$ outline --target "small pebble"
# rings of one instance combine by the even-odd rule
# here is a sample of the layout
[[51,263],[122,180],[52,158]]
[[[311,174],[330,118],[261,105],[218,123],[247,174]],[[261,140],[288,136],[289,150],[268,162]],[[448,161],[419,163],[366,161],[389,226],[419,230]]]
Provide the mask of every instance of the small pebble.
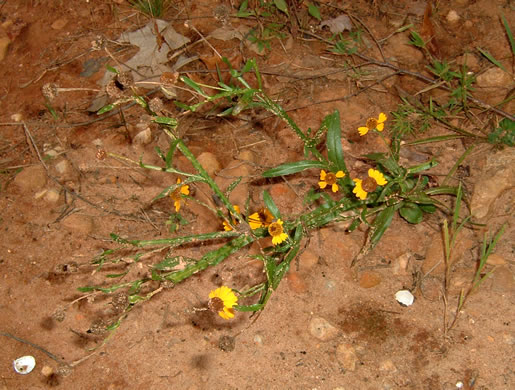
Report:
[[412,305],[414,301],[414,297],[410,291],[406,290],[399,290],[395,295],[395,299],[403,306],[410,306]]
[[449,23],[453,24],[459,21],[460,20],[460,16],[458,14],[455,10],[450,10],[446,18]]
[[36,366],[36,362],[34,357],[32,356],[24,356],[14,360],[13,365],[15,371],[19,374],[25,375],[30,373],[34,368]]

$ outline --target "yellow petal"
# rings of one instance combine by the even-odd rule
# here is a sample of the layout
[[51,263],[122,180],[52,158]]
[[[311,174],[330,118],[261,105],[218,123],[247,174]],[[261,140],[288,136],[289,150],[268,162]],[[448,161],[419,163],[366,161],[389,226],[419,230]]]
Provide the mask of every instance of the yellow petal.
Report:
[[180,200],[176,200],[175,202],[174,200],[174,204],[176,212],[179,212],[180,208]]
[[386,184],[387,184],[387,182],[383,175],[380,171],[372,169],[369,169],[367,174],[377,182],[377,184],[382,186]]
[[284,232],[279,235],[272,238],[272,241],[273,245],[276,245],[281,243],[285,241],[288,237],[288,235]]
[[248,223],[252,230],[258,229],[259,228],[263,226],[263,224],[259,215],[260,214],[256,212],[249,216],[248,221]]
[[322,181],[318,183],[320,188],[322,189],[326,188],[327,184],[327,182],[323,181]]
[[362,180],[360,179],[353,179],[354,183],[355,181],[355,186],[353,190],[353,193],[355,193],[357,197],[361,199],[361,200],[365,200],[367,196],[367,192],[362,189],[362,184],[361,186]]
[[385,114],[381,112],[379,115],[378,119],[378,123],[380,124],[386,121],[387,119],[387,118],[386,114]]
[[231,226],[225,221],[221,222],[223,223],[224,230],[227,231],[231,231],[233,230]]
[[224,310],[218,312],[219,316],[223,318],[224,319],[228,320],[234,318],[234,312],[232,309],[224,308]]
[[338,185],[336,183],[332,185],[332,192],[337,192],[339,189]]
[[325,181],[326,177],[326,173],[325,170],[321,170],[320,175],[320,179],[321,181]]
[[339,171],[334,175],[338,178],[343,178],[345,175],[346,174],[342,171]]
[[182,185],[180,191],[181,193],[181,194],[185,195],[189,195],[189,186],[187,185],[183,186]]
[[379,131],[383,131],[384,127],[384,123],[378,123],[377,127],[376,125],[376,130]]
[[359,126],[358,131],[361,137],[362,136],[363,136],[367,134],[369,130],[368,127],[360,127]]

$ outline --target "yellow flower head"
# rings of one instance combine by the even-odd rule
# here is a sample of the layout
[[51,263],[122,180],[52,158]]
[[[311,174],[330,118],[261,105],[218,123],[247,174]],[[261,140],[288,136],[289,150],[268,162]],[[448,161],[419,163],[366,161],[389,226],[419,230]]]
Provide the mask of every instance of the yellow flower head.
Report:
[[276,245],[281,243],[285,241],[288,237],[288,235],[284,232],[283,227],[283,222],[280,218],[276,222],[272,222],[268,227],[268,231],[269,233],[272,237],[272,241],[273,245]]
[[384,123],[387,119],[387,118],[386,114],[382,113],[380,113],[378,118],[369,118],[366,123],[367,124],[363,127],[359,127],[358,129],[360,136],[362,136],[366,135],[369,131],[373,130],[382,131],[384,130]]
[[[173,200],[176,212],[179,212],[181,204],[182,196],[185,195],[189,195],[189,185],[182,185],[174,190],[170,195],[171,199]],[[179,178],[178,177],[176,183],[179,184],[181,183],[181,179]]]
[[211,291],[209,295],[210,299],[208,303],[208,308],[212,311],[217,314],[224,319],[228,320],[234,317],[234,311],[233,307],[237,304],[238,298],[230,288],[225,286],[220,287]]
[[270,211],[266,208],[264,208],[254,213],[249,216],[248,221],[249,225],[253,231],[254,230],[262,227],[266,227],[269,226],[272,222],[274,218]]
[[320,182],[318,183],[320,188],[322,189],[326,188],[326,186],[330,185],[332,189],[333,192],[337,192],[339,189],[339,187],[337,183],[337,179],[342,178],[346,175],[345,174],[344,172],[340,170],[335,173],[331,172],[327,172],[327,173],[323,170],[321,170],[320,175]]
[[353,179],[355,186],[353,190],[357,197],[361,199],[361,200],[365,200],[369,192],[374,192],[378,186],[382,186],[388,183],[386,179],[385,179],[383,174],[377,170],[369,169],[368,174],[369,177],[363,180],[359,179]]
[[[225,231],[229,231],[233,230],[231,226],[227,221],[223,221],[223,226]],[[232,225],[235,225],[239,222],[234,217],[232,213],[231,214],[231,221]],[[240,213],[240,209],[238,205],[233,205],[234,209],[239,213]]]

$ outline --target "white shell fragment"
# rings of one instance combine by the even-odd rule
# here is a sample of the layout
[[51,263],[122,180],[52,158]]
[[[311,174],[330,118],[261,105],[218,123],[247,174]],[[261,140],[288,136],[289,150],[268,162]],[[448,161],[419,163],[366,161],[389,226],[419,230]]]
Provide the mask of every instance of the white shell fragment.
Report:
[[15,371],[19,374],[26,375],[24,374],[29,374],[34,368],[36,364],[35,358],[32,356],[23,356],[13,361],[13,366]]
[[414,301],[414,297],[412,293],[408,290],[399,290],[395,295],[395,299],[403,306],[410,306],[412,305]]

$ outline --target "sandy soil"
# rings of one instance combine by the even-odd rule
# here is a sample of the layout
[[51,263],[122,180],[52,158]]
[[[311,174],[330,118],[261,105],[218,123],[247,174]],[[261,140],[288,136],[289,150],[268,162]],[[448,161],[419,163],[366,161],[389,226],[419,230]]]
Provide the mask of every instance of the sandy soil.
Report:
[[[143,28],[150,20],[122,0],[18,1],[0,1],[1,39],[11,41],[0,64],[0,201],[2,238],[0,242],[0,389],[348,389],[469,389],[498,390],[515,388],[514,267],[514,149],[479,143],[451,178],[452,186],[461,181],[482,226],[464,230],[456,247],[446,304],[443,298],[443,271],[434,265],[442,258],[441,211],[428,216],[421,224],[411,225],[397,216],[377,247],[358,263],[352,265],[366,239],[366,225],[348,234],[344,225],[333,224],[313,233],[264,310],[257,315],[239,312],[228,322],[206,309],[209,292],[223,284],[242,290],[265,279],[260,261],[251,256],[260,252],[256,244],[175,286],[150,283],[143,292],[156,295],[127,311],[127,288],[110,294],[77,291],[78,287],[111,285],[147,277],[152,266],[171,253],[195,259],[220,246],[220,242],[179,247],[172,252],[157,250],[135,262],[128,248],[116,263],[108,263],[100,270],[90,262],[104,251],[116,247],[109,234],[129,239],[156,239],[223,230],[221,221],[190,200],[180,208],[185,224],[173,233],[174,203],[169,197],[153,200],[166,187],[175,183],[176,175],[141,168],[129,160],[163,166],[154,148],[168,149],[168,137],[155,125],[149,127],[141,108],[134,105],[112,115],[88,111],[98,96],[106,96],[101,82],[108,66],[120,68],[137,55],[139,48],[123,43],[122,34]],[[394,128],[393,114],[404,96],[422,103],[445,101],[449,93],[439,88],[423,90],[430,84],[398,70],[434,77],[427,70],[430,55],[454,65],[465,63],[477,79],[473,94],[485,107],[473,102],[466,116],[463,111],[449,119],[452,125],[476,134],[487,134],[515,110],[513,98],[513,55],[500,16],[504,15],[515,32],[513,4],[499,0],[465,0],[436,3],[429,17],[426,2],[356,1],[344,8],[339,1],[317,1],[323,22],[344,14],[351,15],[352,33],[361,32],[360,52],[375,61],[333,54],[326,42],[332,32],[309,14],[305,3],[289,0],[290,19],[277,12],[276,18],[284,23],[282,39],[269,39],[270,47],[259,53],[244,35],[260,24],[253,18],[237,18],[238,1],[175,1],[161,18],[190,42],[168,52],[170,70],[179,57],[188,62],[177,69],[181,74],[211,86],[217,83],[216,65],[226,69],[217,56],[226,56],[237,70],[249,58],[256,58],[267,93],[282,105],[302,128],[318,128],[324,116],[338,109],[342,126],[342,145],[350,171],[357,175],[369,168],[360,156],[385,147],[378,138],[357,136],[357,128],[380,112],[388,113],[385,135]],[[141,89],[141,93],[163,98],[165,111],[180,119],[179,131],[188,147],[223,186],[243,176],[237,199],[260,208],[264,188],[270,192],[286,219],[305,210],[302,197],[310,188],[318,188],[318,171],[313,170],[279,180],[262,179],[261,172],[278,164],[302,159],[302,144],[280,120],[256,109],[230,119],[215,116],[225,107],[212,107],[187,116],[158,90]],[[412,165],[435,157],[440,163],[428,173],[439,184],[470,144],[466,138],[403,149],[402,159]],[[469,299],[453,329],[446,331],[446,323],[452,320],[460,291],[468,288],[473,278],[484,233],[494,234],[505,223],[507,229],[484,272],[494,271]],[[428,41],[428,54],[407,44],[410,30],[394,33],[410,23]],[[36,369],[22,376],[13,370],[13,360],[27,354],[36,357]],[[432,120],[428,129],[410,139],[450,134],[445,125]],[[400,306],[393,296],[400,289],[412,289],[416,299],[411,307]],[[177,88],[175,100],[195,104],[193,94]],[[178,156],[175,167],[195,173],[187,159]],[[503,64],[504,72],[477,51],[478,46]],[[205,187],[191,185],[191,197],[203,199]],[[413,113],[410,118],[417,131],[422,125]],[[107,329],[119,319],[123,320],[114,332]]]

